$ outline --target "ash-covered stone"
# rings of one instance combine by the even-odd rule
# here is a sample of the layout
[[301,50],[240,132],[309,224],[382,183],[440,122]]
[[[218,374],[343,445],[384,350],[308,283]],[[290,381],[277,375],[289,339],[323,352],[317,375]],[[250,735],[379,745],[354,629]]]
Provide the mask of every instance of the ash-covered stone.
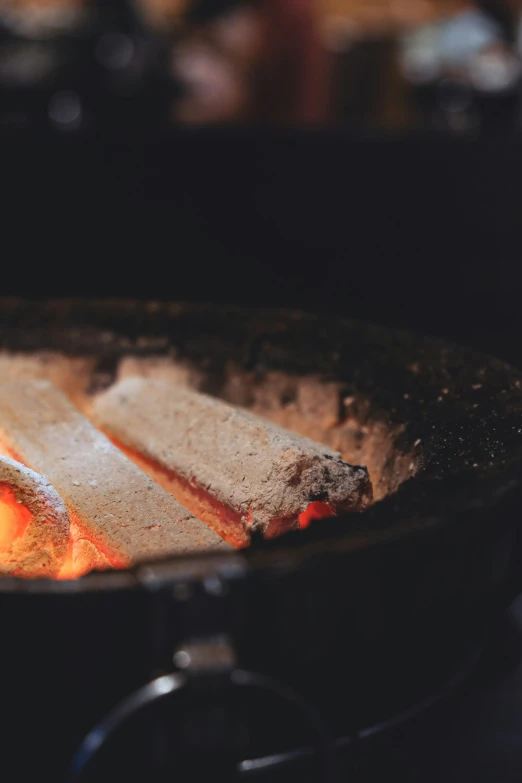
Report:
[[91,412],[94,422],[112,438],[137,456],[142,467],[156,466],[154,477],[161,481],[158,468],[163,471],[163,485],[175,493],[183,490],[183,502],[190,503],[189,485],[211,497],[220,506],[204,520],[226,535],[220,513],[225,509],[232,512],[236,535],[240,526],[243,543],[247,543],[252,530],[262,530],[265,535],[274,535],[298,524],[298,516],[314,501],[320,499],[336,512],[364,509],[372,500],[371,485],[366,467],[353,467],[342,460],[340,453],[270,422],[250,412],[178,385],[134,377],[121,381],[95,400]]
[[85,541],[99,551],[101,561],[92,567],[120,566],[173,554],[213,549],[230,550],[226,543],[187,511],[129,460],[71,404],[61,392],[46,381],[27,381],[0,384],[0,449],[16,457],[46,477],[60,494],[68,508],[78,541]]

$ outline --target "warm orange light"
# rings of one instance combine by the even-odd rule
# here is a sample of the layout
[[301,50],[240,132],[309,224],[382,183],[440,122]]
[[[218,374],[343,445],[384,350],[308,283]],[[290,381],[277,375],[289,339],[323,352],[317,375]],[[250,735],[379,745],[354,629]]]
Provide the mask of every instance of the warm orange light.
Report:
[[62,580],[76,579],[83,575],[80,569],[76,567],[73,555],[73,542],[72,537],[70,537],[66,557],[62,567],[59,572],[56,578]]
[[89,537],[84,528],[72,514],[71,516],[69,544],[65,560],[56,578],[60,580],[76,579],[92,571],[111,568],[120,569],[128,567],[129,563],[125,562],[115,554],[103,548]]
[[22,504],[17,502],[16,496],[11,488],[4,485],[0,485],[0,552],[7,551],[15,540],[23,535],[32,516],[31,512]]
[[[117,555],[102,548],[89,537],[80,521],[71,515],[69,544],[65,560],[56,578],[60,580],[76,579],[92,571],[107,568],[121,569],[128,567],[129,563],[122,562]],[[16,539],[22,536],[32,517],[31,512],[22,504],[18,503],[12,489],[5,485],[0,485],[0,554],[8,549]],[[233,523],[237,523],[236,515],[202,490],[194,487],[176,477],[179,485],[177,488],[182,497],[177,498],[199,518],[205,517],[199,506],[204,502],[212,507],[213,514],[219,516],[222,528],[220,534],[234,546],[240,548],[245,545],[244,541],[236,540],[233,535],[234,527]],[[116,442],[117,446],[167,490],[164,482],[172,480],[172,475],[151,461]],[[313,520],[336,516],[333,508],[327,503],[313,501],[298,517],[300,529],[307,528]],[[10,449],[0,449],[0,453],[4,453],[20,462],[19,457]],[[168,486],[168,490],[172,492],[172,486]]]
[[[107,568],[126,568],[130,563],[121,562],[121,558],[105,550],[90,539],[83,527],[72,513],[70,515],[69,540],[66,558],[59,572],[54,578],[62,580],[78,578],[92,571]],[[22,504],[18,503],[14,492],[10,486],[0,484],[0,561],[2,553],[8,550],[15,540],[24,535],[26,529],[33,516],[31,512]],[[0,442],[0,453],[10,457],[16,461],[24,464],[15,450]]]
[[[190,511],[199,519],[214,529],[227,543],[238,549],[248,546],[249,536],[243,529],[242,516],[226,506],[200,487],[193,485],[175,473],[114,438],[108,438],[130,459],[167,491],[173,495],[179,503]],[[333,508],[328,503],[313,501],[298,517],[300,529],[308,527],[312,520],[335,516]],[[273,525],[264,533],[268,539],[283,534],[287,528],[287,519],[275,520]],[[247,524],[252,524],[250,511]]]
[[299,524],[301,529],[308,527],[313,520],[334,516],[335,514],[333,509],[329,504],[317,501],[310,503],[306,510],[299,515]]
[[223,504],[201,487],[192,484],[187,480],[137,451],[114,438],[109,438],[125,455],[175,498],[181,505],[187,509],[196,517],[213,529],[228,543],[239,550],[249,544],[249,537],[243,529],[243,523],[241,515]]

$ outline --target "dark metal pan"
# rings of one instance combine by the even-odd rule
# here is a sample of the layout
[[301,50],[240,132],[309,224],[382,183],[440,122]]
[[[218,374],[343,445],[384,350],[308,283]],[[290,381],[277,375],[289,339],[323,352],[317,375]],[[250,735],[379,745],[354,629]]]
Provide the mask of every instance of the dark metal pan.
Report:
[[[111,377],[122,354],[176,354],[180,360],[204,373],[204,390],[225,396],[226,367],[231,364],[258,380],[275,371],[339,383],[343,396],[356,398],[362,423],[387,427],[393,448],[384,470],[390,479],[403,457],[411,462],[411,477],[367,512],[324,521],[272,542],[256,541],[250,549],[234,555],[173,558],[129,571],[89,575],[75,582],[5,580],[0,584],[1,664],[6,680],[3,688],[4,709],[11,718],[4,739],[7,756],[19,765],[21,779],[39,767],[60,780],[82,738],[124,699],[131,712],[154,692],[140,690],[156,677],[164,676],[165,696],[191,658],[199,664],[183,674],[201,696],[200,675],[235,672],[236,685],[273,694],[252,719],[272,727],[262,754],[288,745],[301,720],[327,757],[325,737],[357,732],[404,708],[450,674],[498,613],[521,589],[522,374],[503,362],[442,341],[336,318],[283,311],[261,311],[205,305],[116,300],[1,301],[0,348],[19,351],[60,350],[72,355],[97,353],[100,376]],[[158,764],[158,731],[152,739],[132,732],[118,770],[140,769],[129,748],[148,747]],[[278,699],[300,714],[280,728]],[[90,740],[75,769],[83,774],[85,759],[97,749]],[[183,742],[180,724],[165,747],[178,748]],[[248,743],[230,753],[239,761]],[[30,737],[31,753],[23,752]]]

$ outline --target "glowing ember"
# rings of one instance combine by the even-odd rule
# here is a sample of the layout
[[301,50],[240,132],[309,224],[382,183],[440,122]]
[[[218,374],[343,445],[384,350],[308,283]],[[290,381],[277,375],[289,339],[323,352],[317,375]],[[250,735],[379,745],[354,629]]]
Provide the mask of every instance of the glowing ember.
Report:
[[[236,548],[244,548],[248,543],[245,538],[237,533],[240,520],[240,515],[234,512],[218,501],[211,495],[200,487],[195,486],[168,469],[115,439],[111,438],[112,442],[130,459],[165,489],[173,494],[179,502],[196,516],[207,524],[211,524],[227,542]],[[305,511],[298,515],[300,530],[308,527],[313,520],[335,516],[335,510],[328,504],[323,502],[315,501],[308,505]],[[288,520],[282,519],[280,526],[273,522],[273,534],[267,537],[276,537],[288,529]]]
[[205,525],[194,517],[131,462],[71,404],[65,395],[46,381],[22,381],[0,384],[0,450],[16,453],[19,460],[45,476],[59,493],[70,514],[70,533],[67,537],[62,558],[54,576],[64,579],[77,577],[90,571],[129,567],[135,563],[156,559],[167,555],[191,553],[200,550],[229,551],[229,547]]
[[308,527],[313,520],[335,516],[335,512],[329,504],[317,501],[310,504],[305,511],[298,516],[300,529]]
[[73,544],[72,537],[70,537],[68,548],[64,563],[56,578],[62,580],[70,580],[79,578],[87,572],[76,567],[73,556]]
[[194,485],[185,479],[135,450],[126,446],[113,437],[109,439],[131,460],[169,493],[173,494],[177,501],[203,522],[212,527],[228,543],[237,549],[243,548],[248,544],[248,540],[240,532],[241,516],[226,506],[200,487]]
[[[372,491],[367,469],[360,466],[351,466],[342,460],[341,454],[321,444],[300,436],[248,411],[186,388],[143,378],[129,377],[98,396],[90,409],[91,418],[128,456],[194,514],[233,546],[248,546],[253,531],[270,539],[299,526],[299,514],[306,508],[301,526],[306,526],[312,518],[319,518],[350,510],[361,510],[371,503]],[[312,502],[313,497],[323,497],[324,503]]]
[[86,532],[73,516],[70,526],[70,539],[64,563],[56,579],[65,580],[76,579],[94,570],[107,569],[111,568],[124,569],[129,563],[124,561],[115,554],[103,551],[88,536]]
[[0,573],[28,577],[55,577],[62,566],[66,554],[69,538],[69,514],[62,499],[47,480],[24,465],[6,456],[0,456]]
[[[371,499],[371,486],[365,469],[348,466],[336,452],[206,396],[177,391],[179,427],[188,427],[187,433],[165,431],[173,387],[143,385],[144,400],[136,398],[136,409],[127,410],[134,388],[126,388],[126,399],[107,397],[111,422],[121,416],[123,440],[109,431],[110,441],[50,383],[31,381],[0,385],[0,452],[10,456],[0,456],[0,574],[73,580],[95,570],[122,569],[141,561],[180,552],[248,547],[252,530],[262,531],[266,538],[277,537],[288,530],[308,527],[313,520],[331,517],[344,510],[364,507]],[[193,413],[188,425],[185,420],[186,410]],[[319,495],[324,501],[308,501]],[[36,467],[43,476],[26,466]],[[159,410],[156,420],[150,413]]]
[[22,537],[32,517],[31,512],[22,504],[18,502],[13,490],[9,487],[5,485],[0,485],[0,553],[8,551],[15,540]]

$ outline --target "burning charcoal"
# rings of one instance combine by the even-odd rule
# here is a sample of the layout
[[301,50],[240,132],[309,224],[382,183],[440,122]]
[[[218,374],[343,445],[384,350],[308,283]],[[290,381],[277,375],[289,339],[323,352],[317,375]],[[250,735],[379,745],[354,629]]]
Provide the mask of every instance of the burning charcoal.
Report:
[[78,575],[94,568],[125,567],[135,562],[171,554],[213,549],[230,549],[221,539],[183,508],[168,494],[130,461],[72,405],[62,393],[45,380],[0,384],[0,450],[41,472],[61,494],[70,512],[72,547],[61,577]]
[[363,510],[372,500],[372,489],[366,468],[350,466],[342,461],[340,454],[322,445],[277,426],[245,410],[182,387],[140,378],[126,378],[94,400],[91,414],[95,423],[141,467],[196,515],[234,546],[242,547],[249,543],[251,532],[259,530],[267,537],[274,537],[289,529],[308,524],[311,518],[327,516],[347,510]]
[[67,553],[69,541],[69,515],[63,500],[47,480],[33,471],[7,457],[0,456],[0,574],[30,577],[55,577],[63,566]]

